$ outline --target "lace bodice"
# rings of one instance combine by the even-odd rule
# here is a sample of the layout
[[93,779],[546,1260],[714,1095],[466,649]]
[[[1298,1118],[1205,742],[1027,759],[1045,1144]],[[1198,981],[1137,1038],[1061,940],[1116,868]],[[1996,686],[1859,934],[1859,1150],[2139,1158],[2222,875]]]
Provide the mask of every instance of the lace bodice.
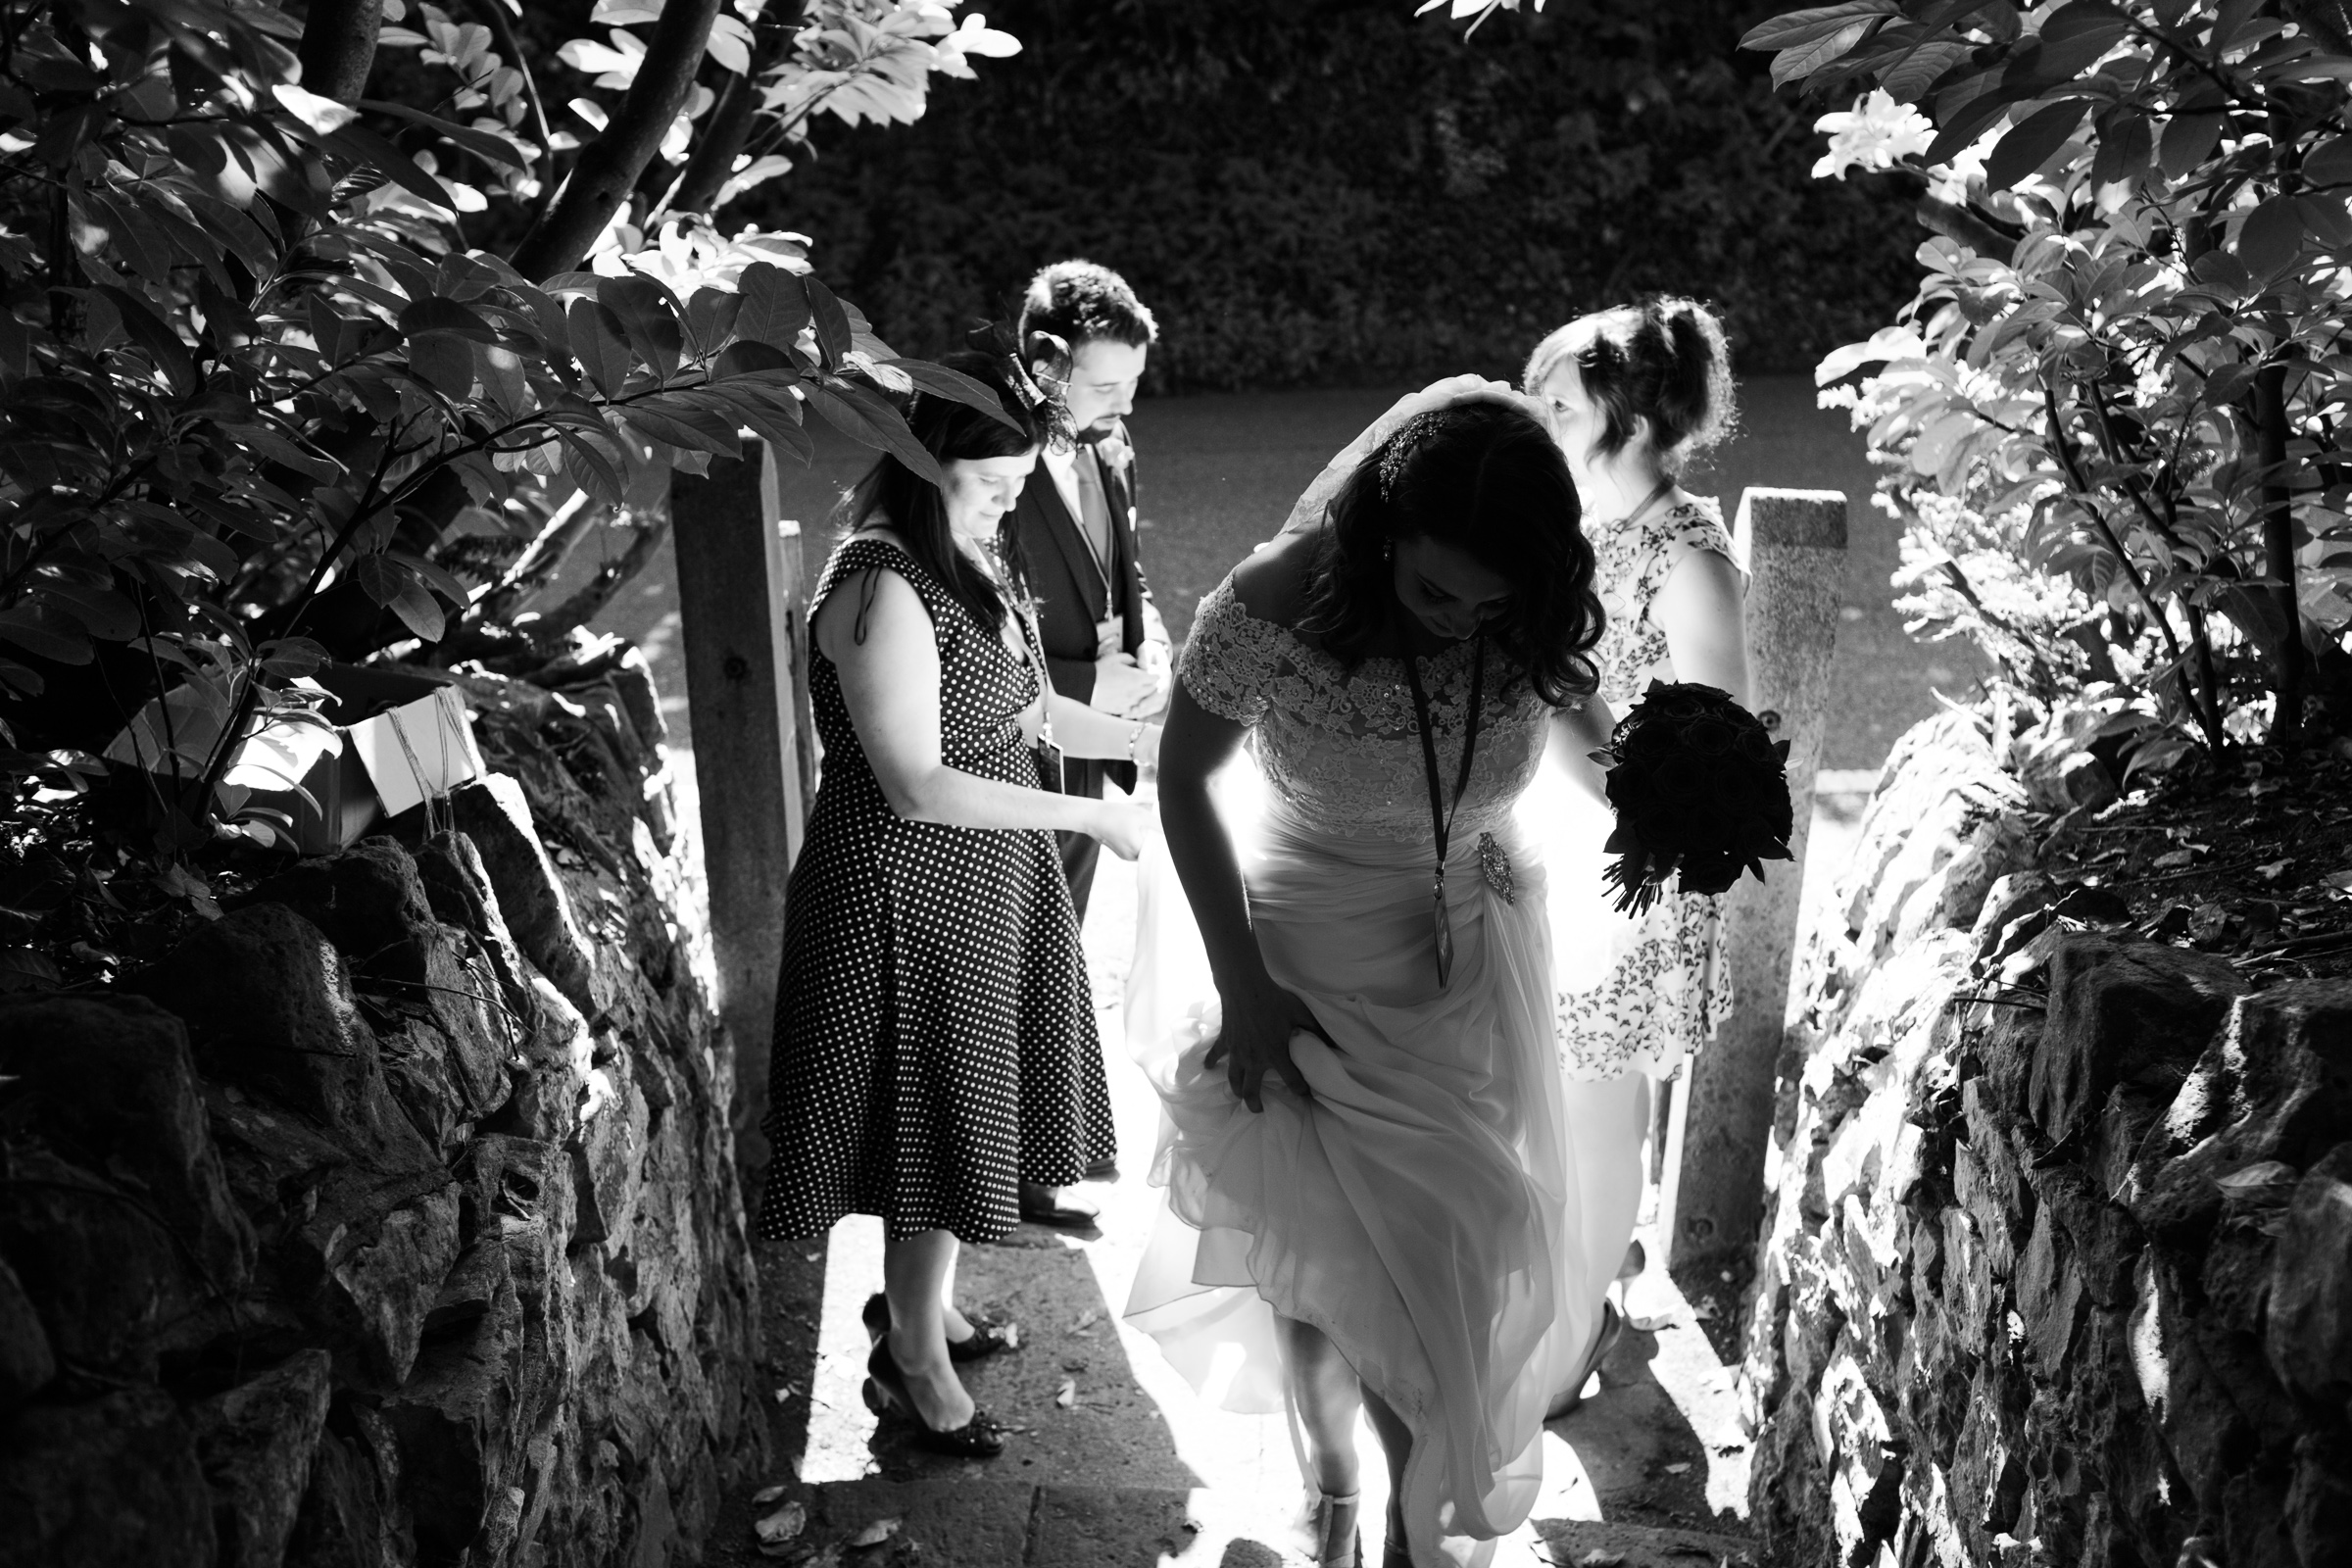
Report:
[[[1428,844],[1432,837],[1424,757],[1401,662],[1368,659],[1352,671],[1279,624],[1256,618],[1244,607],[1228,579],[1200,601],[1179,670],[1187,692],[1205,710],[1254,730],[1260,768],[1280,803],[1321,832],[1344,837]],[[1536,775],[1550,710],[1507,654],[1489,643],[1475,766],[1450,833],[1458,846],[1498,825]],[[1472,671],[1472,646],[1465,644],[1420,662],[1443,775],[1448,791],[1457,775]]]
[[1595,586],[1607,616],[1606,629],[1592,656],[1600,676],[1599,694],[1620,716],[1646,690],[1651,679],[1674,680],[1665,629],[1652,618],[1652,606],[1675,567],[1695,551],[1721,555],[1744,572],[1745,566],[1722,521],[1719,504],[1711,498],[1694,498],[1629,526],[1598,526],[1589,533],[1595,553]]

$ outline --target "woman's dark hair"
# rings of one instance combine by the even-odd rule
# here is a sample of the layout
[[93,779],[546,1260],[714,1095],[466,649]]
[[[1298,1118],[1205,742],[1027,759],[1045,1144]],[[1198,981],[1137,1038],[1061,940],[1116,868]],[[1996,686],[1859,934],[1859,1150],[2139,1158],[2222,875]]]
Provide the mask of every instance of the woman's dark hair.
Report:
[[1350,474],[1329,508],[1299,624],[1347,666],[1358,664],[1382,628],[1402,612],[1396,598],[1391,551],[1396,541],[1423,538],[1463,552],[1511,583],[1514,591],[1491,630],[1546,702],[1559,706],[1593,691],[1597,677],[1589,654],[1604,630],[1604,613],[1593,588],[1594,556],[1582,532],[1578,496],[1563,455],[1541,422],[1521,410],[1491,402],[1471,402],[1411,419]]
[[1547,335],[1531,356],[1522,386],[1533,397],[1562,358],[1574,358],[1585,392],[1604,418],[1595,449],[1613,457],[1633,439],[1640,419],[1650,420],[1653,450],[1664,471],[1675,472],[1690,456],[1727,438],[1737,421],[1727,341],[1720,320],[1705,306],[1686,298],[1652,295],[1639,302],[1581,318]]
[[[958,549],[952,536],[942,490],[886,452],[847,494],[835,514],[847,534],[882,518],[894,529],[911,556],[986,627],[1001,632],[1007,607],[999,586]],[[1010,385],[1013,371],[999,358],[975,352],[956,352],[938,362],[991,388],[1014,424],[1010,426],[968,405],[917,390],[906,413],[915,439],[941,463],[1019,456],[1041,445],[1042,429]]]

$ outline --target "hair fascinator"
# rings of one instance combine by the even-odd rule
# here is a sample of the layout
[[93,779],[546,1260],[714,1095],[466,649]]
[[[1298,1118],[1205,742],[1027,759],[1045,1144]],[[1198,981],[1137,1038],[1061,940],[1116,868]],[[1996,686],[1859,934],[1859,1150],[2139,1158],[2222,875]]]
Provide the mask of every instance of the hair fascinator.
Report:
[[1057,453],[1069,451],[1075,446],[1076,429],[1065,402],[1072,372],[1073,354],[1066,340],[1046,330],[1029,332],[1026,343],[1019,341],[1015,327],[1008,321],[989,321],[973,326],[966,335],[969,348],[993,357],[1004,370],[1005,382],[1039,425],[1047,449]]

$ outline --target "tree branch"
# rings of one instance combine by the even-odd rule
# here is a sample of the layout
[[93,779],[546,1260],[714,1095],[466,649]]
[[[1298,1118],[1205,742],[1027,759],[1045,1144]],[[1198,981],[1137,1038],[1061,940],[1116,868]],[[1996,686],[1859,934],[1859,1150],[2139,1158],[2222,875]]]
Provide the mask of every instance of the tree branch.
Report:
[[363,96],[376,48],[381,21],[381,0],[311,0],[298,53],[303,69],[304,89],[348,105]]
[[505,0],[469,0],[469,6],[490,29],[504,56],[521,75],[525,99],[533,121],[533,131],[542,150],[540,210],[543,214],[556,195],[556,166],[552,132],[535,74],[516,34]]
[[669,212],[712,215],[718,197],[751,136],[761,96],[760,78],[782,58],[792,39],[792,28],[767,22],[763,15],[748,72],[731,77],[710,113],[679,177],[649,220],[649,225]]
[[578,157],[560,196],[522,240],[509,260],[520,273],[536,281],[576,267],[626,199],[688,99],[720,0],[672,0],[663,10],[624,101],[604,131]]

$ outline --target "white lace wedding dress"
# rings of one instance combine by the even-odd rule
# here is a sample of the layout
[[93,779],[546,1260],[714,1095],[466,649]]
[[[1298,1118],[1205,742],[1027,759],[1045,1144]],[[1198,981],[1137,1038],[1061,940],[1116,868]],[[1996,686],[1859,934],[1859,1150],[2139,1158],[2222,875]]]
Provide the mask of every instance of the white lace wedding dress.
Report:
[[[1282,1408],[1274,1313],[1317,1326],[1414,1433],[1401,1498],[1414,1562],[1481,1564],[1530,1511],[1540,1486],[1543,1412],[1584,1350],[1598,1297],[1572,1279],[1562,1220],[1576,1209],[1574,1163],[1564,1146],[1544,870],[1511,810],[1539,767],[1550,711],[1504,654],[1490,645],[1474,769],[1451,829],[1447,888],[1455,953],[1448,987],[1438,987],[1431,898],[1434,847],[1422,749],[1400,662],[1369,660],[1351,673],[1282,627],[1250,616],[1228,581],[1201,602],[1179,674],[1200,707],[1251,728],[1265,806],[1243,859],[1252,922],[1272,978],[1308,1002],[1332,1043],[1299,1034],[1293,1053],[1314,1095],[1308,1102],[1268,1077],[1262,1114],[1251,1113],[1201,1059],[1217,1029],[1216,1002],[1189,921],[1164,894],[1137,966],[1153,974],[1129,1035],[1165,1104],[1152,1177],[1167,1199],[1126,1311],[1206,1397],[1238,1411]],[[1462,745],[1473,652],[1466,646],[1420,663],[1445,780],[1451,786]],[[1482,871],[1497,851],[1509,863],[1508,891]]]

